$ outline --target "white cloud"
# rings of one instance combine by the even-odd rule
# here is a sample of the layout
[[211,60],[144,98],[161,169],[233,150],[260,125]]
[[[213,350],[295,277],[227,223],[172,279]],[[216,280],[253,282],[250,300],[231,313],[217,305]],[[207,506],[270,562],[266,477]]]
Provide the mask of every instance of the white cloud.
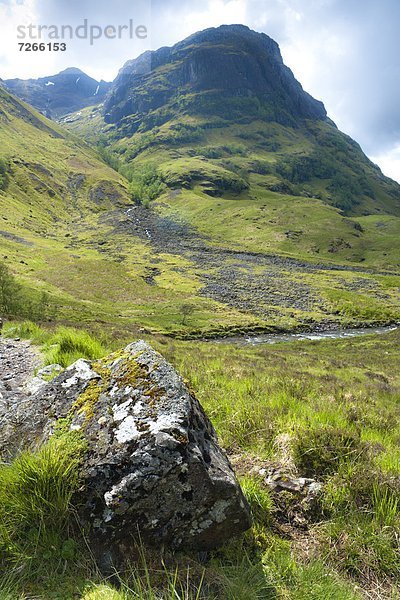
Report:
[[183,26],[187,36],[193,32],[193,28],[200,30],[210,27],[217,26],[221,24],[235,24],[244,23],[246,19],[246,10],[247,4],[246,0],[209,0],[206,7],[202,10],[197,8],[192,12],[184,17],[183,22]]
[[383,173],[389,177],[399,182],[400,182],[400,142],[391,150],[382,154],[370,157],[372,161],[379,165]]
[[[52,70],[55,63],[54,57],[47,53],[38,61],[37,53],[19,52],[17,33],[17,27],[20,25],[28,25],[36,21],[37,9],[36,0],[12,0],[8,3],[0,3],[0,37],[1,41],[0,54],[1,76],[4,79],[18,76],[25,78],[34,77],[38,75],[43,67]],[[38,62],[41,64],[38,69]]]

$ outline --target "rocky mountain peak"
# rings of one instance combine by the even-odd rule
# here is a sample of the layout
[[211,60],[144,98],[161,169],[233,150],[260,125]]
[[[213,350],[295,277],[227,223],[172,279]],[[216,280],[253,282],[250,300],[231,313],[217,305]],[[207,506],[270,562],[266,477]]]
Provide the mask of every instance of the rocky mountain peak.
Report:
[[144,115],[179,100],[189,111],[214,115],[232,108],[234,115],[258,111],[270,115],[271,120],[323,119],[327,116],[323,104],[305,92],[288,67],[284,65],[278,44],[264,33],[258,33],[242,25],[224,25],[217,28],[210,28],[194,34],[173,46],[146,53],[124,65],[114,83],[105,105],[106,121],[114,123],[130,115]]
[[36,108],[48,117],[57,119],[67,114],[101,102],[112,85],[103,81],[98,81],[87,75],[80,68],[70,67],[57,74],[35,79],[24,80],[20,79],[9,79],[4,82],[7,88],[19,97]]

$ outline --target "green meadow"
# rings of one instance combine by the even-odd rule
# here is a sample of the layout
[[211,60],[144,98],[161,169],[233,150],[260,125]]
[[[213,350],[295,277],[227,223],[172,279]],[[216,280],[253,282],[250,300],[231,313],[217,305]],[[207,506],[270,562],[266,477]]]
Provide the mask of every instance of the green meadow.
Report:
[[[0,554],[4,570],[0,582],[2,598],[119,599],[221,598],[232,599],[325,599],[397,598],[400,571],[399,548],[400,520],[398,506],[400,497],[399,408],[400,381],[398,372],[399,330],[390,333],[342,340],[307,341],[243,347],[229,343],[179,341],[164,337],[147,338],[180,371],[201,402],[216,427],[220,441],[230,457],[252,509],[253,527],[245,536],[208,555],[206,562],[180,554],[161,558],[142,548],[139,558],[123,572],[108,580],[101,576],[87,550],[83,534],[76,525],[73,492],[78,484],[76,462],[69,462],[68,452],[79,458],[79,439],[60,437],[36,455],[27,454],[0,469],[1,523]],[[5,335],[29,337],[42,346],[45,362],[58,361],[65,366],[78,356],[96,359],[124,341],[97,340],[85,333],[61,328],[51,332],[29,323],[8,323]],[[321,493],[309,503],[293,492],[271,492],[259,470],[277,468],[289,477],[307,476],[323,484]]]

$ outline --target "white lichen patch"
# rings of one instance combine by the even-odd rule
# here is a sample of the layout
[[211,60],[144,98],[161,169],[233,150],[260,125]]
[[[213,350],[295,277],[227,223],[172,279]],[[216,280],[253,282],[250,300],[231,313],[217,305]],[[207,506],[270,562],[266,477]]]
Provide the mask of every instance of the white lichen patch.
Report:
[[118,443],[126,443],[138,438],[141,435],[136,426],[135,419],[130,415],[123,419],[119,426],[115,431],[115,435]]
[[141,402],[135,402],[135,397],[131,397],[124,402],[120,404],[114,404],[112,408],[114,421],[119,422],[126,418],[130,414],[139,415],[145,411],[145,405]]
[[217,523],[222,523],[226,518],[225,512],[227,508],[228,508],[230,504],[230,500],[217,500],[211,510],[210,513],[211,518]]
[[158,414],[156,419],[151,422],[149,430],[151,433],[156,434],[161,431],[169,431],[172,429],[180,431],[185,436],[185,428],[184,430],[178,421],[177,423],[176,415]]
[[126,401],[118,405],[116,403],[112,408],[114,421],[119,422],[126,418],[128,416],[129,412],[129,408],[133,401],[132,397]]
[[146,407],[141,401],[139,401],[133,406],[131,412],[136,415],[142,414]]
[[91,367],[89,362],[83,359],[80,359],[72,365],[65,370],[68,371],[74,371],[74,374],[64,382],[60,385],[65,388],[69,388],[79,383],[79,381],[89,381],[93,379],[100,379],[99,374],[94,371]]

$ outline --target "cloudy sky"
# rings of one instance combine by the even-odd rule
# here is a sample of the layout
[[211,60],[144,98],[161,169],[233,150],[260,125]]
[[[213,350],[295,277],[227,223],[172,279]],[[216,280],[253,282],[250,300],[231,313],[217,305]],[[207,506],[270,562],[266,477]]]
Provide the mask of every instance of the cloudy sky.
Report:
[[[149,49],[172,44],[200,29],[225,23],[243,23],[274,38],[280,45],[284,60],[307,91],[324,102],[329,115],[341,129],[358,141],[369,156],[378,163],[386,174],[400,181],[400,38],[398,31],[400,20],[400,0],[195,0],[6,0],[0,0],[0,78],[35,77],[53,74],[69,66],[76,66],[98,79],[112,80],[124,62]],[[131,19],[133,29],[142,24],[148,29],[147,39],[130,37],[127,29],[122,30],[122,39],[101,38],[90,44],[90,40],[67,40],[66,52],[19,52],[16,27],[30,25],[70,25],[75,28],[86,20],[89,26],[99,27],[128,25]]]

